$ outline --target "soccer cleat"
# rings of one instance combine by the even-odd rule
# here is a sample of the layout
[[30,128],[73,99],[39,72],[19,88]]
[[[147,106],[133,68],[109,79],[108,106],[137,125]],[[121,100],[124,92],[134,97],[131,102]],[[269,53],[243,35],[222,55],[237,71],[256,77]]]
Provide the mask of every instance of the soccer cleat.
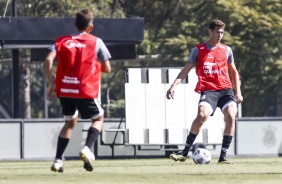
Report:
[[58,172],[59,172],[63,173],[64,169],[63,168],[63,161],[59,159],[55,159],[51,167],[51,171]]
[[218,164],[234,164],[234,163],[229,161],[225,158],[221,158],[218,160]]
[[183,153],[182,152],[178,152],[178,153],[171,154],[170,157],[171,158],[175,161],[177,161],[184,162],[187,158],[187,156],[183,155]]
[[90,171],[90,173],[93,169],[92,162],[93,161],[95,160],[95,156],[94,155],[90,150],[89,148],[85,146],[80,152],[80,154],[79,154],[81,159],[84,163],[84,168],[86,171]]

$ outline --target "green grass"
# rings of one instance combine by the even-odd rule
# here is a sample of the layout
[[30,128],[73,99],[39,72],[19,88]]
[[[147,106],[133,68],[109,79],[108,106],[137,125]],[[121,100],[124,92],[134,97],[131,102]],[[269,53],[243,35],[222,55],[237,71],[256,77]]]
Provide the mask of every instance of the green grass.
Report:
[[44,184],[91,183],[95,184],[102,183],[120,183],[124,184],[129,183],[157,183],[162,184],[169,183],[173,184],[178,183],[193,184],[191,183],[212,184],[210,183],[221,184],[225,183],[232,184],[282,184],[282,157],[268,158],[264,157],[260,158],[238,158],[234,157],[229,159],[237,163],[233,165],[226,165],[216,164],[215,158],[212,163],[208,165],[195,165],[190,158],[183,163],[175,162],[169,159],[147,159],[113,160],[96,160],[94,163],[94,168],[93,172],[86,172],[82,167],[82,161],[78,160],[68,160],[64,162],[64,173],[59,173],[51,172],[50,167],[53,161],[0,161],[0,184]]

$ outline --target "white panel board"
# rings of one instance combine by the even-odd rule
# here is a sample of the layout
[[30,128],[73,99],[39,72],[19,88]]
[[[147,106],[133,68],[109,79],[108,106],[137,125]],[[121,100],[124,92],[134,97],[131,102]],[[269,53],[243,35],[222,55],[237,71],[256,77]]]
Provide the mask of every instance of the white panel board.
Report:
[[183,134],[183,130],[182,127],[178,127],[180,128],[171,128],[168,130],[169,138],[168,143],[173,144],[184,144],[185,142]]
[[129,131],[129,144],[144,144],[144,129],[130,128]]
[[[198,109],[198,102],[201,95],[194,91],[198,80],[194,67],[189,73],[188,83],[183,83],[176,86],[175,99],[167,100],[165,96],[167,91],[181,70],[180,68],[167,69],[169,83],[165,84],[161,83],[162,68],[148,68],[148,83],[141,83],[141,76],[142,68],[128,68],[128,74],[129,82],[125,84],[126,116],[126,126],[129,130],[129,143],[144,143],[145,138],[143,134],[144,129],[149,129],[149,143],[156,144],[160,144],[164,143],[164,129],[168,129],[169,143],[183,143],[186,139],[183,140],[183,129],[190,129],[193,121],[196,117]],[[202,128],[208,128],[208,143],[220,144],[222,141],[223,130],[225,126],[223,119],[223,115],[219,109],[218,109],[213,117],[209,118]],[[196,142],[203,142],[203,134],[201,130],[195,141]]]
[[237,154],[240,155],[275,155],[282,154],[282,121],[265,120],[259,121],[252,120],[248,121],[242,121],[238,120],[237,125]]
[[[175,91],[174,99],[166,100],[166,128],[169,129],[169,143],[183,143],[183,130],[185,127],[185,98],[185,94],[184,85],[180,84],[176,86]],[[168,69],[168,72],[169,84],[166,85],[166,90],[168,90],[173,82],[174,81],[181,70],[182,69]]]
[[194,144],[197,143],[203,143],[203,133],[202,128],[201,130],[197,136],[194,142]]
[[212,143],[221,144],[222,142],[223,137],[223,133],[225,126],[224,117],[222,112],[220,108],[217,108],[213,116],[210,116],[209,118],[204,124],[202,128],[204,128],[208,129],[208,143]]
[[132,85],[137,84],[141,84],[141,68],[128,68],[127,72],[128,78],[128,84],[134,84]]
[[144,143],[144,129],[146,128],[146,124],[145,101],[146,103],[145,96],[145,84],[141,82],[141,69],[139,68],[132,68],[128,69],[128,83],[125,83],[125,99],[126,103],[125,107],[126,111],[126,128],[129,129],[129,143]]
[[163,128],[150,128],[149,131],[149,143],[152,144],[164,144],[165,142],[164,143],[165,139],[164,130]]
[[20,122],[18,123],[0,123],[0,159],[20,159],[21,157],[21,137],[20,126]]
[[198,108],[198,103],[200,98],[200,94],[194,91],[198,80],[196,73],[194,68],[189,72],[188,77],[188,83],[184,85],[185,95],[185,123],[185,127],[190,130],[192,123],[196,117],[197,116]]
[[165,97],[166,92],[165,85],[161,83],[161,69],[148,69],[148,75],[149,83],[146,84],[145,92],[146,96],[146,109],[145,107],[146,115],[146,128],[149,129],[149,143],[154,144],[163,144],[164,142],[165,117],[165,101],[166,95]]
[[[190,130],[193,122],[197,115],[198,111],[198,105],[200,97],[200,94],[195,92],[195,89],[198,79],[195,68],[192,68],[188,75],[188,82],[185,86],[184,91],[185,89],[185,127]],[[203,137],[202,130],[201,130],[195,140],[194,143],[202,143],[203,141]]]

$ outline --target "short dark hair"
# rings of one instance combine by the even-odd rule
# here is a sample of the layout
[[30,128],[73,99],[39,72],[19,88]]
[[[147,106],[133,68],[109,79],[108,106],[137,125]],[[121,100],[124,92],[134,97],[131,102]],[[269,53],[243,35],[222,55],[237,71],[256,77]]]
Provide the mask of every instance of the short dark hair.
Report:
[[225,28],[225,23],[220,20],[216,19],[214,19],[214,21],[213,19],[209,25],[209,29],[211,29],[212,31],[216,28],[215,27]]
[[82,31],[87,29],[92,23],[93,25],[94,16],[92,12],[88,9],[83,9],[79,11],[76,14],[76,18],[75,22],[77,29]]

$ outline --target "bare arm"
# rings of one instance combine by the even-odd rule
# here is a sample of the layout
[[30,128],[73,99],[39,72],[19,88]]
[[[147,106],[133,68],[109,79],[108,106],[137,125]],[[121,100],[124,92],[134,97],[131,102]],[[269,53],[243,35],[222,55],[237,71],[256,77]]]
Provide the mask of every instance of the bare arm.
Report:
[[55,86],[52,74],[52,70],[53,62],[56,57],[56,52],[54,51],[50,51],[47,56],[45,60],[45,70],[46,76],[48,83],[47,94],[46,98],[49,100],[54,96],[55,88]]
[[168,90],[166,95],[167,99],[174,99],[175,87],[177,85],[185,78],[193,67],[194,65],[193,63],[187,62],[187,64],[185,66],[178,75],[171,86]]
[[110,73],[111,71],[111,66],[109,60],[102,62],[102,72],[106,73]]
[[240,90],[241,83],[239,74],[235,65],[233,61],[232,63],[228,64],[229,71],[231,72],[232,81],[235,89],[235,97],[237,101],[237,103],[241,103],[243,101],[243,97],[241,93],[241,88]]

